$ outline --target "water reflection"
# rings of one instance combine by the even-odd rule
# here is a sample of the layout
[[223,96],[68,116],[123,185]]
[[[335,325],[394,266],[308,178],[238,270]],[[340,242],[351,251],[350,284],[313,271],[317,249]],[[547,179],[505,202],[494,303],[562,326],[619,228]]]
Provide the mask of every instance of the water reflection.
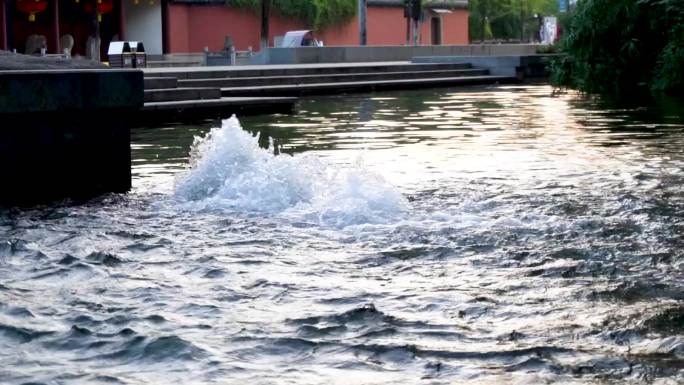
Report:
[[[493,89],[463,89],[456,91],[415,91],[379,96],[351,95],[344,98],[332,97],[310,98],[300,102],[297,115],[272,115],[265,117],[245,117],[241,119],[247,129],[262,133],[262,144],[266,145],[269,136],[280,140],[285,150],[291,153],[314,150],[386,148],[394,144],[427,143],[451,144],[465,140],[475,134],[503,130],[507,131],[492,139],[501,139],[503,144],[516,145],[518,140],[547,136],[550,144],[559,136],[568,135],[567,129],[573,130],[576,141],[590,145],[613,145],[616,139],[660,138],[669,132],[681,130],[681,114],[662,115],[663,111],[654,108],[610,109],[591,99],[582,98],[572,93],[554,96],[551,88],[542,86],[527,87],[512,86]],[[175,126],[169,129],[175,134],[170,136],[177,144],[184,143],[186,149],[192,136],[218,124],[215,120],[193,126]],[[144,130],[137,130],[136,141],[145,141]]]
[[175,176],[187,167],[189,144],[218,122],[136,129],[133,134],[134,188],[130,194],[108,196],[81,206],[56,205],[0,213],[0,383],[36,383],[261,383],[273,384],[384,383],[524,383],[667,384],[684,382],[684,189],[684,110],[667,105],[619,107],[575,94],[554,95],[548,86],[508,86],[383,93],[302,99],[297,114],[241,118],[243,127],[260,135],[263,148],[273,136],[293,158],[265,153],[235,125],[207,143],[205,169],[190,173],[176,185]]
[[[277,115],[242,118],[243,126],[254,133],[261,133],[260,145],[267,147],[269,137],[274,138],[282,151],[289,154],[313,151],[338,160],[354,158],[350,152],[366,151],[363,158],[370,166],[383,170],[384,175],[398,184],[428,179],[435,175],[481,173],[503,177],[526,174],[531,177],[546,172],[560,176],[633,165],[643,162],[642,156],[665,149],[669,152],[681,147],[682,117],[673,106],[663,102],[656,107],[615,108],[595,98],[586,98],[574,93],[555,95],[549,86],[507,86],[503,87],[416,91],[302,99],[296,115]],[[149,152],[136,146],[134,157],[147,167],[164,159],[162,169],[145,170],[137,167],[140,173],[150,176],[165,169],[176,170],[173,164],[181,164],[187,160],[187,150],[193,136],[206,131],[219,122],[206,122],[195,126],[174,126],[168,132],[156,130],[150,136]],[[137,146],[144,146],[146,130],[137,130],[134,137]],[[170,140],[167,144],[164,138],[167,132]]]

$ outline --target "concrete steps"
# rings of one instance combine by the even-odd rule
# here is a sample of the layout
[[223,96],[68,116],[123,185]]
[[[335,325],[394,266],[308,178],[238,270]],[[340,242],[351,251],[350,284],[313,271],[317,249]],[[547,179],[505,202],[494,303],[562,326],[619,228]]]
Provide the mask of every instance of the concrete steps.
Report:
[[503,76],[480,75],[482,76],[465,76],[438,78],[400,79],[373,81],[345,82],[283,85],[263,86],[231,87],[220,88],[223,96],[294,96],[322,94],[330,94],[348,92],[362,92],[386,90],[409,89],[439,87],[461,85],[490,84],[500,84],[517,82],[515,78]]
[[144,90],[144,102],[164,102],[171,101],[194,100],[217,99],[221,98],[221,92],[220,88],[213,87],[181,87],[177,88],[153,89]]
[[144,112],[167,119],[174,114],[183,118],[192,113],[201,114],[223,115],[230,111],[262,113],[292,110],[297,96],[306,95],[438,87],[461,85],[505,83],[517,81],[512,77],[490,75],[488,70],[473,68],[470,64],[456,63],[422,63],[393,62],[389,63],[341,63],[329,65],[260,66],[212,67],[186,68],[182,70],[168,69],[145,69],[145,103]]
[[501,76],[491,76],[487,69],[473,68],[469,63],[424,63],[392,62],[388,63],[348,63],[282,66],[251,66],[188,68],[178,72],[171,70],[146,71],[146,77],[177,77],[179,87],[220,87],[222,96],[295,96],[311,94],[324,94],[340,92],[361,92],[388,89],[420,88],[470,84],[484,84],[512,82],[513,78]]
[[158,122],[173,121],[184,121],[190,119],[200,119],[208,116],[225,118],[235,113],[246,114],[281,113],[288,113],[292,111],[297,98],[291,97],[222,97],[220,87],[179,87],[178,79],[174,77],[144,77],[144,106],[139,112],[139,121],[153,124]]
[[205,67],[187,68],[183,70],[167,69],[147,69],[144,77],[175,77],[180,80],[193,79],[213,79],[259,77],[269,77],[315,75],[374,73],[389,73],[446,70],[455,70],[472,68],[471,64],[457,63],[410,63],[406,62],[398,63],[352,63],[328,65],[266,66]]
[[178,79],[174,77],[144,77],[144,90],[161,89],[165,89],[174,88],[178,87]]
[[408,79],[435,78],[441,78],[465,76],[480,76],[488,74],[487,70],[470,68],[468,69],[457,69],[399,72],[382,72],[376,73],[372,72],[356,73],[303,75],[277,76],[249,77],[213,78],[209,79],[191,79],[179,80],[179,85],[185,87],[220,87],[224,88],[233,87],[285,85],[325,83],[369,81],[376,80],[385,80],[397,78]]
[[297,98],[289,97],[223,97],[218,99],[202,100],[184,100],[160,102],[147,102],[139,112],[138,121],[145,125],[155,125],[163,122],[200,120],[208,117],[215,118],[229,118],[232,114],[249,115],[254,115],[270,113],[280,113],[287,114],[293,111]]
[[[265,99],[260,97],[220,97],[222,98],[207,100],[186,100],[158,102],[149,102],[144,104],[143,111],[156,111],[173,110],[195,108],[235,107],[263,107]],[[270,105],[277,105],[290,106],[298,99],[291,97],[272,97],[267,99]]]

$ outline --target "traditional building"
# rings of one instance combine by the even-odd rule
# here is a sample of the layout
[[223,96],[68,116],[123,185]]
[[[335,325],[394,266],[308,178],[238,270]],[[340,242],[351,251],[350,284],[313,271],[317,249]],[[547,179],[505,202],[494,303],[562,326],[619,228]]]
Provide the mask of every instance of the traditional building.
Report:
[[[61,53],[60,37],[70,35],[74,38],[73,54],[85,55],[87,38],[100,35],[102,54],[112,39],[143,41],[148,54],[177,53],[201,53],[205,47],[213,51],[222,50],[226,35],[231,36],[238,50],[259,49],[261,16],[251,10],[227,7],[224,0],[0,0],[0,49],[24,51],[28,37],[32,35],[45,36],[48,53]],[[468,21],[467,0],[435,0],[428,2],[424,9],[420,30],[420,44],[468,44]],[[406,45],[406,24],[402,0],[368,0],[367,15],[367,45]],[[342,24],[315,31],[317,38],[329,46],[358,45],[359,38],[358,18],[353,18]],[[273,46],[274,37],[283,35],[288,30],[307,29],[303,21],[285,18],[274,11],[270,14],[269,41]]]

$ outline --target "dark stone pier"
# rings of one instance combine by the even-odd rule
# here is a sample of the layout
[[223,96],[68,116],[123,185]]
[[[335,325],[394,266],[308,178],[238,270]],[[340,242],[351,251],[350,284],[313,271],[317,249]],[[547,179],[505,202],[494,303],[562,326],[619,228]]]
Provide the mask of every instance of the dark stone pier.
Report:
[[130,134],[131,117],[143,106],[143,72],[136,70],[81,69],[52,69],[48,70],[20,70],[0,71],[0,177],[0,205],[28,205],[66,198],[85,199],[107,192],[127,192],[131,186]]

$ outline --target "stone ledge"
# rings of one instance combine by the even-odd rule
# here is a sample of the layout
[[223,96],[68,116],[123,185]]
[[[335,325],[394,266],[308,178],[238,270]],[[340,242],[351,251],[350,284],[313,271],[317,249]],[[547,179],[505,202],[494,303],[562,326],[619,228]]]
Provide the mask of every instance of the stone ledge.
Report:
[[140,108],[143,104],[143,72],[138,70],[82,69],[63,70],[0,71],[0,114],[14,114],[35,112],[72,111],[87,109]]
[[143,105],[143,72],[138,70],[86,69],[61,69],[56,70],[0,71],[0,148],[0,170],[4,183],[0,193],[0,205],[31,205],[65,198],[85,199],[109,192],[124,193],[131,188],[130,127],[133,118]]

